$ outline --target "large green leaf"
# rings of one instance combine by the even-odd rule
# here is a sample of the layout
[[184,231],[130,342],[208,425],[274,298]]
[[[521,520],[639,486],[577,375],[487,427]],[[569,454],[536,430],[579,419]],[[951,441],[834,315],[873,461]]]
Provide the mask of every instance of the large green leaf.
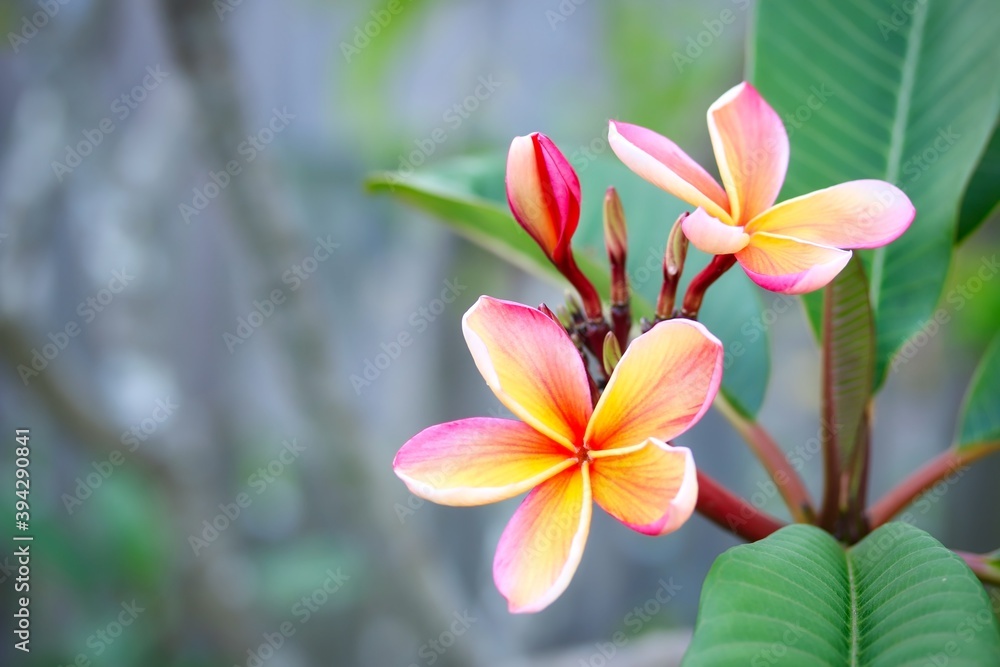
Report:
[[986,351],[975,372],[965,399],[956,439],[957,446],[961,448],[974,448],[992,443],[993,448],[1000,447],[1000,370],[1000,334],[997,334]]
[[[457,232],[520,267],[541,276],[562,280],[557,272],[508,212],[504,187],[505,162],[502,156],[460,158],[406,175],[393,172],[374,175],[367,183],[372,190],[391,194],[439,217]],[[602,204],[605,188],[614,184],[621,196],[628,223],[629,245],[628,274],[635,294],[633,312],[649,318],[662,281],[663,252],[671,224],[684,209],[681,203],[640,179],[615,160],[608,156],[575,164],[583,193],[581,221],[573,242],[579,265],[606,299],[610,288],[603,238]],[[711,287],[699,317],[726,347],[726,368],[722,388],[728,398],[746,415],[756,415],[762,403],[770,368],[767,327],[761,323],[761,306],[757,291],[741,272],[731,271]],[[691,249],[680,291],[681,295],[690,277],[708,263],[708,257]]]
[[717,559],[706,578],[693,640],[683,663],[684,667],[752,665],[807,667],[899,667],[905,665],[979,666],[1000,664],[1000,632],[984,587],[961,559],[924,532],[906,523],[891,523],[880,528],[847,552],[831,535],[815,527],[801,524],[789,526],[759,542],[732,548]]
[[[916,2],[819,0],[813,2],[759,0],[750,45],[749,77],[785,120],[791,139],[791,160],[782,197],[790,197],[852,179],[875,178],[893,182],[907,192],[919,212],[910,229],[889,247],[862,253],[868,272],[877,330],[875,386],[880,385],[893,354],[932,314],[943,286],[956,233],[956,224],[961,198],[995,123],[1000,105],[1000,39],[1000,5],[993,0],[921,0]],[[815,303],[809,313],[816,318]]]
[[995,128],[991,139],[967,188],[962,203],[955,241],[960,243],[988,219],[997,213],[1000,202],[1000,123]]
[[[838,459],[839,471],[851,482],[845,487],[838,478],[827,492],[832,495],[845,490],[848,495],[840,498],[839,506],[845,510],[861,491],[862,477],[859,473],[867,459],[866,413],[873,390],[875,339],[873,319],[868,293],[868,284],[860,260],[855,256],[840,274],[824,289],[824,302],[822,348],[822,397],[825,446],[831,447]],[[832,512],[835,506],[830,496],[826,509]]]

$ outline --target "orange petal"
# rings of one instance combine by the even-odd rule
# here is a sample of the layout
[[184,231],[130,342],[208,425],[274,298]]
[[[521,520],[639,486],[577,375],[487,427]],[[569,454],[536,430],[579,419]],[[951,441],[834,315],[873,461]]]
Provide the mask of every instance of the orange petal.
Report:
[[667,441],[683,433],[706,412],[718,391],[723,369],[723,346],[702,324],[690,320],[675,319],[661,322],[632,342],[617,365],[595,409],[587,430],[585,442],[591,450],[609,450],[639,445],[649,437]]
[[690,518],[698,499],[698,487],[694,459],[690,449],[672,446],[651,438],[642,449],[617,456],[605,456],[594,460],[591,466],[591,481],[594,500],[606,511],[620,521],[638,532],[651,535],[661,535],[674,531]]
[[857,180],[834,186],[785,201],[764,212],[746,226],[749,233],[762,231],[838,248],[871,248],[883,246],[898,238],[908,227],[914,218],[915,210],[907,195],[891,184],[880,180]]
[[693,206],[704,208],[714,217],[730,223],[729,204],[726,193],[713,177],[670,140],[648,129],[636,125],[611,121],[609,127],[609,144],[622,162],[639,176]]
[[553,602],[567,587],[580,562],[588,534],[592,510],[592,499],[587,463],[564,471],[536,488],[522,503],[502,534],[495,556],[493,571],[495,584],[507,601],[511,613],[527,613],[540,611]]
[[800,294],[810,292],[825,286],[840,272],[850,259],[851,252],[807,242],[792,238],[763,232],[751,234],[750,244],[735,256],[751,279],[760,286],[771,291],[788,294]]
[[751,84],[744,82],[731,89],[717,100],[708,110],[709,130],[721,177],[730,201],[730,211],[734,224],[741,225],[768,208],[774,203],[783,184],[789,159],[789,144],[787,134],[779,116],[758,93]]
[[459,506],[479,505],[507,499],[528,491],[578,461],[565,448],[520,421],[503,419],[473,418],[433,426],[414,436],[398,452],[393,463],[394,471],[415,495],[440,504]]
[[745,233],[743,228],[725,223],[707,214],[703,209],[699,208],[682,220],[682,228],[685,235],[695,247],[704,252],[711,254],[732,254],[744,248],[749,243],[749,236]]
[[500,401],[518,417],[541,433],[573,450],[580,443],[592,410],[589,384],[580,354],[563,328],[540,311],[523,305],[484,296],[463,317],[463,329],[466,340],[479,370]]

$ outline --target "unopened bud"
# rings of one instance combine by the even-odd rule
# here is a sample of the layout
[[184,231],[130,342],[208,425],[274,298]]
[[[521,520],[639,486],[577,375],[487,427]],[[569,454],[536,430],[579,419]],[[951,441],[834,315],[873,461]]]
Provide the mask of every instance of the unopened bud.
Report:
[[685,212],[681,214],[675,222],[669,234],[666,246],[663,265],[663,283],[656,307],[656,316],[659,321],[672,317],[676,298],[676,294],[686,258],[688,247],[688,240],[682,229],[682,223],[689,214]]
[[604,338],[603,351],[603,364],[605,375],[610,377],[615,367],[621,358],[622,354],[622,350],[614,333],[608,332]]

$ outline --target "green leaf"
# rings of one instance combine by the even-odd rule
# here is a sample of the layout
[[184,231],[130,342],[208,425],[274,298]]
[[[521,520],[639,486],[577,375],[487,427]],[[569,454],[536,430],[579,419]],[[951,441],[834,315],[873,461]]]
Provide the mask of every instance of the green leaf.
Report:
[[873,389],[875,338],[873,318],[868,295],[868,284],[860,260],[854,256],[846,267],[824,290],[823,338],[822,343],[822,395],[823,417],[827,426],[823,431],[828,444],[833,447],[839,458],[840,471],[851,476],[850,494],[853,499],[863,481],[857,471],[867,458],[867,439],[862,431],[867,428],[865,415]]
[[1000,333],[998,333],[989,346],[975,371],[964,401],[956,442],[959,448],[974,448],[991,442],[993,448],[1000,447],[1000,404]]
[[[782,198],[792,197],[848,180],[875,178],[895,183],[909,195],[917,210],[916,220],[900,239],[885,248],[863,252],[877,327],[875,386],[882,385],[888,363],[901,345],[933,313],[945,280],[956,232],[959,205],[973,171],[991,133],[1000,108],[1000,77],[996,77],[996,64],[1000,59],[1000,11],[994,0],[923,0],[914,3],[823,0],[815,2],[759,1],[750,46],[750,78],[785,121],[791,140],[791,159]],[[815,317],[815,305],[808,310]]]
[[[505,160],[502,156],[458,158],[408,175],[392,172],[373,175],[367,183],[371,190],[392,195],[438,217],[458,233],[526,271],[564,283],[562,277],[508,212],[504,187]],[[635,295],[632,308],[635,315],[650,318],[662,280],[662,264],[667,235],[676,217],[684,210],[682,203],[643,181],[609,155],[595,160],[573,161],[581,182],[583,195],[581,219],[573,244],[579,265],[606,300],[610,284],[603,238],[602,206],[605,189],[612,184],[619,190],[628,223],[629,246],[628,275]],[[738,271],[731,271],[710,288],[699,318],[726,345],[727,363],[722,389],[738,410],[752,417],[761,409],[770,369],[767,329],[760,325],[761,306],[756,288]],[[709,257],[691,248],[679,294],[683,294],[687,281],[708,263]]]
[[994,129],[992,137],[966,190],[962,203],[955,243],[960,243],[988,219],[997,214],[1000,203],[1000,144],[1000,123]]
[[791,525],[759,542],[730,549],[716,560],[706,579],[692,643],[682,664],[687,667],[736,665],[862,667],[947,664],[951,667],[1000,664],[1000,632],[983,586],[964,562],[925,532],[904,523],[890,523],[877,530],[853,548],[846,551],[831,535],[811,525]]

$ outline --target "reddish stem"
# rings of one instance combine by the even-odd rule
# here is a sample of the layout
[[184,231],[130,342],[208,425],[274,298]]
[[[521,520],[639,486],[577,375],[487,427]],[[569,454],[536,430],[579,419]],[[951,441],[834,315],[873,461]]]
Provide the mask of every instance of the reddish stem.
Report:
[[950,475],[977,460],[1000,450],[1000,443],[992,442],[980,446],[960,449],[952,447],[925,464],[872,505],[867,511],[868,521],[871,530],[883,525],[930,488]]
[[995,564],[995,556],[991,554],[975,554],[958,550],[954,550],[955,554],[962,558],[982,582],[991,584],[995,586],[1000,586],[1000,566]]
[[696,507],[698,512],[721,527],[751,542],[763,539],[786,525],[769,514],[763,512],[735,494],[720,483],[699,470],[697,476],[699,487],[699,495]]
[[565,260],[556,265],[577,291],[579,295],[588,321],[603,320],[602,303],[597,291],[590,280],[578,267],[571,252],[566,254]]
[[713,405],[730,423],[745,440],[760,462],[774,481],[790,512],[792,517],[796,522],[811,523],[815,521],[815,511],[807,489],[802,479],[789,462],[782,449],[762,425],[742,415],[720,392]]
[[692,279],[685,294],[680,314],[682,318],[697,319],[705,293],[710,286],[730,268],[737,262],[734,255],[715,255],[708,265]]

